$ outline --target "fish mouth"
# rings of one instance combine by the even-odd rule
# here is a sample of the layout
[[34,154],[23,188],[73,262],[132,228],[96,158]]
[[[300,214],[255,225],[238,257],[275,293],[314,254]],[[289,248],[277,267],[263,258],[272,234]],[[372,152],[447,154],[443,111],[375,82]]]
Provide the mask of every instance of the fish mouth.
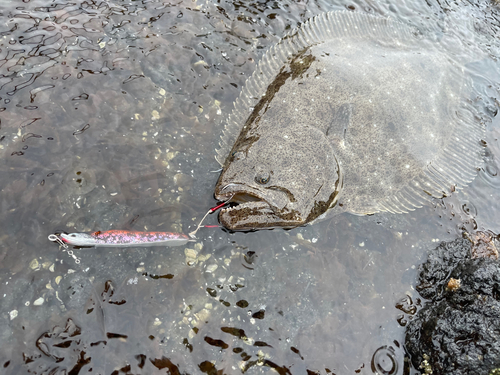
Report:
[[220,201],[228,203],[228,206],[221,209],[219,213],[219,223],[231,231],[251,231],[261,229],[271,229],[277,227],[286,227],[279,208],[262,195],[266,194],[247,186],[236,184],[229,184],[215,193],[215,198]]
[[263,198],[249,192],[239,192],[235,193],[227,194],[215,196],[219,201],[226,202],[227,206],[222,208],[221,208],[219,216],[227,214],[232,211],[235,211],[249,209],[261,209],[259,210],[267,209],[270,213],[274,212],[270,204],[263,199]]
[[264,202],[263,193],[258,190],[248,186],[241,184],[233,183],[229,183],[221,188],[217,188],[214,195],[217,200],[221,202],[233,203],[238,204],[243,204],[251,202],[257,202],[259,201]]

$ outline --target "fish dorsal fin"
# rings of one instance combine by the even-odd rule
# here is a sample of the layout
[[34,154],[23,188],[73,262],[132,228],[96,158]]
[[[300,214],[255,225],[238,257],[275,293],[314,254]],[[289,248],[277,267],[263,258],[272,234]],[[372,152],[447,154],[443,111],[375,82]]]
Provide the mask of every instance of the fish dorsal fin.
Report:
[[282,67],[296,54],[305,48],[336,38],[344,38],[369,40],[374,39],[381,41],[408,40],[415,36],[415,30],[411,27],[391,19],[367,14],[347,11],[333,11],[318,15],[306,22],[301,26],[295,29],[268,50],[261,59],[253,73],[247,81],[235,102],[233,111],[228,120],[220,140],[219,147],[216,151],[216,159],[222,166],[247,119],[254,107],[259,101]]
[[485,130],[484,124],[476,119],[481,118],[474,106],[462,100],[461,107],[456,109],[458,116],[454,134],[434,160],[425,167],[417,177],[408,181],[405,185],[392,195],[387,197],[379,202],[374,212],[406,213],[422,206],[433,198],[444,198],[456,189],[461,189],[473,181],[483,163],[484,153],[484,148],[481,144],[481,140],[484,136]]

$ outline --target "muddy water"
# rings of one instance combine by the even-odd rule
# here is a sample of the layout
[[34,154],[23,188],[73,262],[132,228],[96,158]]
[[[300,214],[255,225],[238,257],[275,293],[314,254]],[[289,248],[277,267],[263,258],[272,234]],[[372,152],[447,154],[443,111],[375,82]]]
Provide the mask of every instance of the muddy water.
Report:
[[[0,53],[0,205],[0,372],[5,374],[46,373],[140,374],[253,373],[275,370],[281,374],[363,374],[404,372],[403,327],[420,300],[414,290],[415,268],[439,241],[453,239],[464,229],[500,230],[499,123],[498,117],[500,48],[498,42],[500,12],[496,3],[372,2],[183,1],[103,2],[84,1],[51,3],[39,0],[1,4]],[[310,226],[288,231],[279,230],[231,234],[214,227],[200,230],[197,241],[181,248],[77,249],[72,257],[46,238],[57,229],[72,232],[114,229],[189,231],[214,203],[212,195],[219,167],[212,156],[225,121],[241,88],[265,49],[293,28],[322,11],[351,9],[390,16],[434,34],[436,43],[445,43],[447,35],[458,35],[463,44],[454,46],[456,53],[475,57],[467,67],[479,94],[476,100],[486,126],[486,164],[469,188],[406,215],[342,216]],[[214,214],[207,222],[217,223]]]

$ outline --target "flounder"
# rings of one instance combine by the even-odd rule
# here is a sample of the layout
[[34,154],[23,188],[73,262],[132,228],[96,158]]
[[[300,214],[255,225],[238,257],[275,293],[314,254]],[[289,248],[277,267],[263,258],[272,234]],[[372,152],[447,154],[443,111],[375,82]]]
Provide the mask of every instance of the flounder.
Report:
[[471,82],[466,76],[463,65],[438,45],[427,39],[414,28],[391,19],[354,12],[330,12],[316,16],[291,33],[267,51],[242,90],[224,131],[216,157],[223,169],[215,188],[215,199],[236,204],[220,211],[220,223],[231,230],[252,230],[277,227],[292,228],[342,212],[364,215],[380,212],[404,213],[421,206],[434,197],[442,197],[455,188],[461,188],[473,180],[483,160],[481,141],[485,127],[474,118],[474,109],[467,101],[472,91]]

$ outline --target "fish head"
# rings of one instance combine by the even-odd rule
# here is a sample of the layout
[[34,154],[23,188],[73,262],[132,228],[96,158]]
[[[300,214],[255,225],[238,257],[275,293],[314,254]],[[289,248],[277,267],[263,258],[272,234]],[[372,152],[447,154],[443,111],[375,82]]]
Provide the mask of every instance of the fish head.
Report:
[[332,148],[325,135],[314,127],[303,126],[297,129],[287,128],[280,131],[264,128],[257,131],[242,133],[231,150],[215,188],[215,199],[231,203],[228,208],[223,208],[219,214],[219,222],[229,230],[242,231],[277,228],[292,228],[307,224],[336,204],[342,180],[341,172]]
[[69,245],[78,246],[92,246],[97,243],[97,239],[93,236],[91,234],[85,233],[71,233],[69,234],[61,233],[60,236],[63,242]]

